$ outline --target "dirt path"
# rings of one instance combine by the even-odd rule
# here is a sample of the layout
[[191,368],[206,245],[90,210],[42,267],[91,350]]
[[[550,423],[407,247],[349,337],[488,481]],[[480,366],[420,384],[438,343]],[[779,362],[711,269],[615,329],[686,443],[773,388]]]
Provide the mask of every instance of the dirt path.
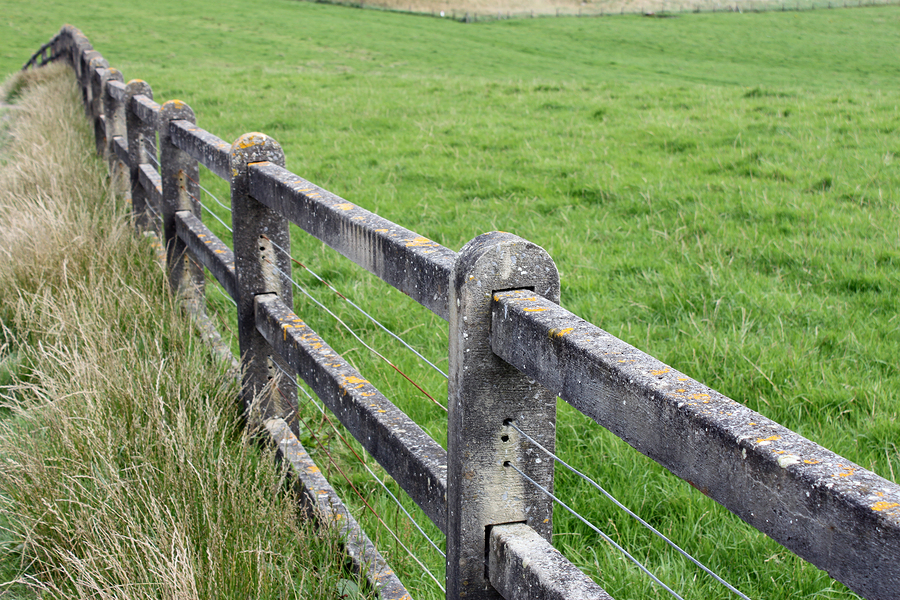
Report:
[[591,15],[629,13],[657,14],[667,12],[682,12],[694,10],[713,11],[750,10],[770,10],[783,4],[780,0],[558,0],[348,0],[350,2],[402,11],[439,14],[449,18],[464,18],[466,13],[504,18],[508,16]]

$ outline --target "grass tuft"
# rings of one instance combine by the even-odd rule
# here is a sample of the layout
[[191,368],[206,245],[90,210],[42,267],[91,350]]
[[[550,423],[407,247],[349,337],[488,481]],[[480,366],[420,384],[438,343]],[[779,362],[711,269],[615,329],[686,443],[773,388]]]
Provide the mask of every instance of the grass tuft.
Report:
[[20,89],[6,165],[0,171],[0,364],[4,413],[0,422],[0,542],[3,548],[0,572],[10,597],[83,598],[338,598],[338,582],[350,581],[337,535],[329,531],[318,533],[299,520],[296,504],[285,485],[286,473],[237,426],[236,384],[195,335],[174,304],[148,242],[134,236],[123,205],[114,198],[101,161],[94,157],[90,135],[69,70],[61,65],[16,75],[3,90]]

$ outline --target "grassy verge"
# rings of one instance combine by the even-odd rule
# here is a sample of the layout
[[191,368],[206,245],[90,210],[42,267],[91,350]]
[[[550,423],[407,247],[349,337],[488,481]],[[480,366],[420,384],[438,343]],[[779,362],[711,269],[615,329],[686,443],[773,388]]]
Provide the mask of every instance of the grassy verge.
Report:
[[[153,84],[158,101],[178,97],[194,107],[201,125],[228,141],[251,129],[268,132],[284,145],[289,169],[452,248],[491,228],[515,232],[546,247],[561,266],[564,304],[574,312],[755,409],[889,479],[900,473],[897,316],[900,306],[898,93],[900,12],[895,7],[798,13],[687,15],[677,19],[538,19],[473,25],[278,0],[257,12],[237,3],[160,1],[152,12],[128,3],[48,2],[43,10],[0,0],[9,21],[0,24],[1,64],[17,66],[67,19],[82,28],[113,66]],[[559,429],[559,452],[754,598],[853,598],[851,594],[562,405]],[[439,361],[446,361],[446,326],[304,236],[294,236],[295,254]],[[560,493],[596,523],[603,525],[681,592],[704,598],[728,598],[573,480],[560,475]],[[309,304],[298,298],[297,311],[439,441],[445,436],[445,416]],[[618,598],[654,596],[646,581],[572,520],[558,512],[556,543]],[[383,530],[368,523],[417,597],[440,596]],[[390,356],[437,397],[445,395],[444,381],[391,348]],[[338,305],[334,307],[381,348],[391,343]],[[374,481],[353,475],[363,494],[380,502]],[[380,506],[396,529],[410,528],[386,503]],[[327,424],[310,418],[308,430],[329,439]],[[224,199],[228,188],[206,176],[203,184]],[[299,269],[295,275],[312,288],[318,287]],[[227,317],[226,300],[212,302]],[[315,457],[327,468],[324,448]],[[440,573],[439,556],[428,563]]]
[[284,492],[284,476],[268,455],[236,428],[235,385],[194,335],[169,296],[163,276],[148,244],[134,236],[122,206],[109,192],[102,162],[95,158],[86,123],[68,71],[61,66],[26,74],[0,178],[0,304],[3,417],[0,423],[0,516],[3,523],[1,575],[8,581],[3,590],[22,597],[161,598],[229,597],[236,598],[337,598],[337,586],[344,576],[338,540],[332,533],[316,533],[300,522],[292,497]]

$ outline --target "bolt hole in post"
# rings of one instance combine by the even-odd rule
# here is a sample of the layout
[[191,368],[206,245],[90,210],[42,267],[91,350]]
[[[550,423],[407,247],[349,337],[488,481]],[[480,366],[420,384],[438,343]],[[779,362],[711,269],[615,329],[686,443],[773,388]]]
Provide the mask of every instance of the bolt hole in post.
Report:
[[268,374],[266,379],[270,381],[274,379],[275,371],[275,365],[273,357],[270,354],[267,358],[267,368]]

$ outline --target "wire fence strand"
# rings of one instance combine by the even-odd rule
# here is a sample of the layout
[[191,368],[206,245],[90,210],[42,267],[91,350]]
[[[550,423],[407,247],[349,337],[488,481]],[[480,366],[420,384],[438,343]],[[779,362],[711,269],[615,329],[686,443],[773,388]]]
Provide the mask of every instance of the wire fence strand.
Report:
[[229,295],[226,290],[216,283],[213,287],[215,287],[219,292],[221,296],[222,296],[236,308],[238,308],[237,301]]
[[[443,557],[446,558],[445,554],[436,543],[431,538],[402,504],[396,496],[353,449],[328,416],[324,405],[317,403],[312,395],[302,386],[298,386],[308,400],[322,415],[331,426],[347,448],[351,451],[370,474],[375,481],[388,493],[400,510],[402,510],[409,520],[434,549]],[[291,377],[280,365],[274,363],[284,376]]]
[[439,402],[391,361],[367,343],[351,328],[338,316],[313,296],[302,286],[294,280],[292,276],[284,272],[276,265],[269,260],[265,259],[276,271],[286,278],[302,293],[319,307],[335,319],[340,324],[361,344],[387,364],[410,383],[434,404],[441,408],[446,412],[448,408]]
[[412,352],[419,358],[439,373],[447,380],[449,375],[421,354],[421,353],[395,333],[381,323],[374,317],[347,297],[334,287],[331,283],[324,279],[306,265],[293,257],[289,252],[264,235],[262,236],[271,243],[294,263],[311,274],[316,279],[332,291],[339,297],[349,304],[373,323],[399,342]]
[[446,555],[434,541],[426,534],[424,530],[412,516],[399,500],[384,483],[371,469],[367,464],[363,463],[362,464],[374,479],[390,496],[402,512],[406,515],[409,520],[436,551],[446,560]]
[[[548,450],[510,421],[509,425],[549,456],[589,483],[620,508],[701,569],[744,600],[750,599],[624,505],[595,481]],[[264,234],[263,237],[298,266],[310,273],[313,277],[386,333],[399,342],[446,379],[449,375],[424,356],[417,350],[307,266],[293,257],[290,253]],[[320,412],[342,442],[349,449],[377,483],[383,488],[418,531],[443,558],[447,556],[415,520],[399,500],[355,451],[327,415],[323,406],[318,405],[310,394],[301,386],[297,386]],[[642,564],[606,534],[511,463],[506,464],[574,515],[627,557],[655,582],[679,600],[684,600],[655,576]],[[315,298],[289,275],[268,261],[282,275],[288,278],[298,290],[337,321],[361,344],[398,372],[434,403],[446,411],[446,407],[442,405],[388,359],[369,345],[339,317]],[[444,588],[438,580],[399,538],[395,532],[388,526],[340,468],[326,449],[329,460],[377,519],[388,531],[397,542],[445,592]],[[196,195],[190,194],[195,201],[232,234],[234,230]],[[232,209],[197,181],[189,177],[194,184],[230,215]],[[147,157],[159,168],[161,163],[148,152]],[[147,207],[158,219],[161,215],[147,202]],[[236,307],[236,301],[227,294],[221,294]],[[274,363],[285,376],[291,377],[280,365]]]
[[226,230],[233,234],[233,229],[223,220],[214,212],[200,200],[195,196],[191,193],[191,197],[195,199],[202,208],[204,209],[223,226],[224,226]]
[[667,591],[673,596],[679,600],[684,600],[682,597],[660,580],[641,563],[605,533],[557,497],[510,462],[506,461],[504,466],[515,470],[524,478],[549,497],[567,510],[591,529],[616,548],[657,584]]
[[161,221],[162,219],[161,215],[155,208],[152,203],[148,202],[145,202],[145,208],[148,210],[155,216],[157,220]]
[[620,508],[690,561],[731,591],[745,600],[750,600],[749,598],[721,577],[692,556],[671,540],[628,508],[590,477],[576,469],[547,449],[518,427],[511,420],[508,424],[546,454],[589,483]]
[[[329,461],[376,519],[388,532],[394,539],[432,580],[438,585],[442,592],[446,593],[445,587],[418,557],[403,542],[397,534],[384,520],[369,502],[339,465],[325,445],[320,443],[315,433],[308,429],[310,434],[317,445],[326,455]],[[313,404],[320,410],[322,415],[332,428],[336,435],[364,466],[365,464],[362,459],[349,444],[328,416],[323,407],[319,407],[308,392],[301,386],[296,386],[302,390]],[[283,374],[293,379],[294,378],[278,365],[274,363]],[[420,528],[424,536],[431,541]]]
[[218,197],[206,188],[198,181],[193,179],[192,177],[188,176],[188,179],[194,183],[220,206],[228,212],[232,214],[232,208],[228,205],[224,204]]
[[[510,421],[509,425],[549,456],[589,483],[624,511],[701,569],[744,600],[750,599],[625,506],[595,481],[548,450]],[[277,249],[381,329],[396,340],[444,377],[448,379],[448,374],[431,362],[412,346],[335,288],[331,284],[268,237],[262,235]],[[398,372],[434,403],[446,411],[446,407],[442,405],[388,359],[369,345],[339,317],[320,302],[290,276],[269,261],[280,274],[288,278],[298,290],[342,325],[356,340]],[[428,535],[391,491],[352,448],[328,417],[323,407],[319,406],[305,389],[298,386],[328,422],[338,436],[380,486],[385,490],[414,526],[436,551],[444,558],[445,554]],[[652,574],[637,560],[599,529],[509,462],[508,465],[515,470],[622,552],[655,582],[677,598],[682,598]],[[329,459],[380,522],[384,525],[396,540],[431,577],[440,586],[439,582],[399,539],[368,504],[352,483],[334,462],[329,453]],[[232,234],[234,230],[194,194],[190,194],[193,199]],[[231,213],[231,208],[193,178],[188,178],[222,208]],[[147,203],[147,208],[159,219],[160,215],[151,204]],[[221,294],[237,308],[237,302],[226,293]],[[159,162],[149,153],[148,158],[159,168]],[[274,363],[284,375],[290,377],[278,364]]]

